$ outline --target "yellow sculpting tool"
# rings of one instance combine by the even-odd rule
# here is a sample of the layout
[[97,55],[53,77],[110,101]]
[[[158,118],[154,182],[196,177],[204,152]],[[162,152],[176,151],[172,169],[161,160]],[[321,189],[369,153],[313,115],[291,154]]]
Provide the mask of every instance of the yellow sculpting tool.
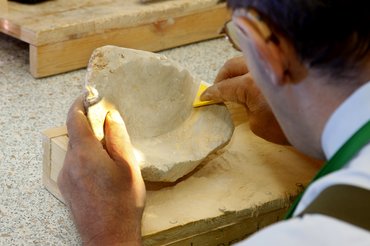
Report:
[[208,105],[220,103],[219,101],[213,101],[215,100],[207,101],[202,101],[201,102],[200,97],[205,90],[210,86],[212,85],[203,81],[201,81],[197,94],[193,102],[193,106],[194,108]]

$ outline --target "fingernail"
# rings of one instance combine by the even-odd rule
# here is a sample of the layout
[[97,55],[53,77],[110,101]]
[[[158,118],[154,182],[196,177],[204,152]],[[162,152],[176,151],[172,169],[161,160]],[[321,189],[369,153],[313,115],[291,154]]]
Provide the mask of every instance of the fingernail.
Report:
[[207,91],[205,91],[200,97],[201,100],[203,101],[207,101],[211,99],[211,93],[210,93]]
[[117,110],[111,110],[113,111],[109,111],[108,116],[108,118],[109,116],[111,120],[119,124],[124,124],[124,122],[120,114]]

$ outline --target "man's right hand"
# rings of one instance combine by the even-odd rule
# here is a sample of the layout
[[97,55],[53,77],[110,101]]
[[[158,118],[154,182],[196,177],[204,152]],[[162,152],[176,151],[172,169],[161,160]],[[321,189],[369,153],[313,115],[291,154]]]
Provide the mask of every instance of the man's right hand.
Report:
[[250,129],[257,135],[271,142],[282,144],[289,144],[276,119],[272,112],[270,107],[260,91],[255,84],[248,70],[244,57],[236,57],[227,61],[220,70],[214,82],[214,85],[208,88],[201,96],[201,100],[209,100],[237,102],[246,106],[249,116]]
[[124,123],[118,111],[109,112],[105,120],[105,145],[98,141],[89,124],[81,97],[75,101],[70,110],[68,116],[67,124],[69,139],[69,144],[64,164],[58,178],[58,185],[62,195],[71,212],[76,226],[85,245],[141,245],[141,220],[145,198],[145,188],[138,164],[134,156],[133,149]]

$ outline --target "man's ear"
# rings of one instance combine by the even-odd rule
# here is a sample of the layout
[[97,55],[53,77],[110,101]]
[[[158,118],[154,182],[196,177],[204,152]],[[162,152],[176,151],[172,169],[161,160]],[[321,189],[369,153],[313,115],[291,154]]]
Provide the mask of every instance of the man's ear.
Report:
[[[297,56],[295,50],[290,42],[281,36],[272,34],[266,38],[265,32],[257,31],[258,26],[253,26],[247,19],[239,18],[235,21],[247,36],[251,44],[261,60],[262,63],[265,64],[265,68],[270,75],[274,84],[284,84],[297,82],[302,79],[302,76],[306,76],[306,71]],[[272,40],[271,35],[275,35]],[[267,24],[264,28],[268,28]]]
[[278,84],[284,84],[289,82],[289,77],[287,77],[286,63],[284,54],[280,48],[279,45],[269,40],[270,41],[266,41],[257,47],[257,51],[260,55],[263,60],[264,64],[265,62],[271,70],[270,72],[274,75],[275,79],[272,81]]
[[277,77],[279,82],[283,84],[290,83],[298,83],[306,77],[308,73],[308,70],[306,66],[299,57],[292,43],[282,36],[280,35],[275,35],[274,41],[272,40],[266,41],[265,45],[260,52],[266,52],[266,61],[270,64],[273,71]]

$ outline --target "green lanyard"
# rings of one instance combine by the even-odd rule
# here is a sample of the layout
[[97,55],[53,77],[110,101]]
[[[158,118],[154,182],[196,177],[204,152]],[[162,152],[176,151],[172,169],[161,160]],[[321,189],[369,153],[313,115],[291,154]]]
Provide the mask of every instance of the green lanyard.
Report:
[[[340,148],[330,160],[328,160],[315,176],[310,183],[311,184],[318,179],[332,172],[336,171],[340,169],[348,163],[366,144],[370,142],[370,120],[365,125],[360,128],[345,144]],[[304,193],[303,191],[295,200],[291,207],[289,209],[286,215],[285,219],[291,218],[293,214]]]

